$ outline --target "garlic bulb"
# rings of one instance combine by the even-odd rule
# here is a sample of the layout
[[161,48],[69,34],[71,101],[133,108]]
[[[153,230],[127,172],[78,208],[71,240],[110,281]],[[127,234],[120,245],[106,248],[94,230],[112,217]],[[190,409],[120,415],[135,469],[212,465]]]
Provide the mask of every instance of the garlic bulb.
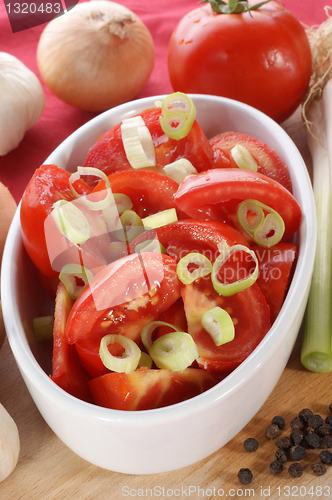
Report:
[[37,49],[37,62],[42,79],[58,98],[73,106],[90,111],[104,111],[114,106],[133,99],[145,87],[154,65],[155,57],[154,45],[150,32],[138,16],[124,6],[108,0],[97,0],[78,4],[64,15],[56,18],[47,25],[41,35]]
[[0,156],[5,155],[17,147],[23,138],[26,131],[32,127],[40,117],[44,108],[45,99],[43,90],[40,82],[35,74],[18,59],[12,55],[4,52],[0,52]]
[[5,408],[0,403],[0,482],[7,478],[15,468],[17,463],[20,451],[20,442],[19,433],[16,424]]

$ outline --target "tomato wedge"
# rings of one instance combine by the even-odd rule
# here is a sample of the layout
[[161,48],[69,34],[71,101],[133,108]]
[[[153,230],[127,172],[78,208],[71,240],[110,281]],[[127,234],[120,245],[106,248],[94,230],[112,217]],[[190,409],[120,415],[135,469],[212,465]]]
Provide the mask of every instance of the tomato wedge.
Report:
[[[45,234],[45,222],[54,207],[54,203],[60,200],[73,201],[74,197],[70,189],[69,181],[70,173],[54,165],[43,165],[36,170],[25,191],[22,198],[20,215],[21,221],[23,243],[28,254],[38,269],[46,276],[50,278],[57,278],[61,269],[62,256],[63,252],[69,252],[71,262],[83,260],[86,266],[92,269],[97,268],[105,264],[105,260],[93,242],[87,242],[84,249],[70,243],[59,231],[53,223],[48,224],[48,238]],[[75,182],[75,190],[82,195],[91,193],[91,189],[81,180]],[[49,250],[55,255],[59,257],[56,263],[56,259],[50,258]]]
[[89,382],[89,388],[93,397],[94,401],[97,405],[113,409],[130,411],[137,410],[146,410],[169,406],[186,400],[198,395],[214,386],[218,381],[210,374],[201,369],[189,368],[183,371],[158,370],[142,368],[128,374],[122,373],[110,373],[94,379]]
[[[247,358],[262,340],[271,327],[270,318],[270,311],[264,296],[256,283],[240,293],[227,297],[222,297],[216,293],[209,278],[204,278],[199,281],[185,286],[181,291],[188,325],[188,330],[197,345],[199,354],[199,365],[210,372],[217,374],[228,374]],[[204,312],[214,307],[221,307],[229,313],[235,326],[235,336],[234,340],[223,345],[216,346],[212,338],[204,329],[201,324],[201,318]]]
[[281,184],[292,193],[292,185],[290,175],[288,169],[275,150],[262,141],[247,134],[236,132],[225,132],[217,135],[209,140],[213,151],[213,168],[238,168],[231,154],[232,148],[238,145],[244,146],[253,157],[257,164],[259,172],[275,180]]
[[61,282],[58,287],[55,305],[55,313],[53,337],[52,379],[57,385],[70,394],[85,401],[92,402],[91,395],[87,385],[90,377],[81,364],[74,345],[68,345],[65,335],[65,327],[67,319],[74,302],[69,296],[64,285]]
[[[197,121],[195,121],[190,133],[184,138],[179,140],[171,139],[164,133],[160,125],[161,108],[153,108],[140,113],[151,134],[155,148],[156,160],[156,166],[152,169],[163,173],[164,166],[181,158],[186,158],[193,164],[197,171],[203,171],[211,168],[213,155],[211,147],[208,140]],[[90,149],[84,161],[83,166],[98,168],[103,171],[108,175],[123,170],[132,170],[125,153],[121,136],[120,123],[105,133],[100,138]],[[93,179],[90,184],[93,185]]]
[[210,220],[209,221],[194,219],[188,220],[183,220],[144,232],[131,243],[130,250],[133,254],[137,245],[141,244],[147,241],[157,239],[163,246],[167,254],[178,261],[184,256],[191,252],[198,252],[203,254],[213,262],[219,252],[218,244],[224,240],[230,246],[237,244],[248,246],[247,241],[240,232],[231,226],[222,222]]
[[169,256],[153,253],[129,255],[111,263],[97,275],[83,291],[75,303],[68,318],[66,330],[66,336],[69,343],[80,342],[93,339],[98,343],[102,337],[110,333],[121,333],[135,341],[139,341],[142,327],[149,322],[155,319],[180,297],[180,284],[176,272],[176,262]]
[[[109,176],[110,186],[113,193],[121,193],[127,195],[133,203],[132,209],[142,218],[157,213],[157,212],[173,208],[177,208],[174,201],[174,195],[178,188],[178,183],[162,174],[153,171],[139,170],[127,170],[114,173]],[[105,185],[102,180],[95,188],[94,191],[104,190]]]
[[285,298],[291,278],[298,251],[296,243],[290,243],[284,242],[276,245],[268,249],[256,246],[252,247],[258,259],[259,265],[259,274],[256,282],[262,291],[270,308],[271,314],[271,324],[275,321],[279,313]]
[[258,172],[238,169],[214,169],[207,172],[187,176],[180,185],[175,197],[176,205],[191,217],[195,218],[221,220],[225,222],[229,222],[240,230],[241,229],[236,217],[236,211],[239,203],[247,199],[253,199],[263,203],[277,211],[284,221],[285,225],[285,230],[282,241],[287,241],[298,229],[301,217],[301,209],[296,200],[289,191],[276,181]]

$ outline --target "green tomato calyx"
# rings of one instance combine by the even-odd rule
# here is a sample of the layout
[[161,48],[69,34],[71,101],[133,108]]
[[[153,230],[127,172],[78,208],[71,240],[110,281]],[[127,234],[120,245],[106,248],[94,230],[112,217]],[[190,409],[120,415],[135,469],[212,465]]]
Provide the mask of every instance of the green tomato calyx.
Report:
[[250,12],[258,9],[265,4],[269,3],[269,2],[273,0],[266,0],[253,5],[249,5],[249,0],[228,0],[228,3],[222,0],[202,0],[198,3],[210,3],[213,12],[220,14],[240,14],[246,12]]

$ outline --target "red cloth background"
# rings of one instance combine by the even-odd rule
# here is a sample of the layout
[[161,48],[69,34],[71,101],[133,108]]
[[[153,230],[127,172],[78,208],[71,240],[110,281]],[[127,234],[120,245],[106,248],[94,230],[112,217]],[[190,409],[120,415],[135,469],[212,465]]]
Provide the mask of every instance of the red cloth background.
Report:
[[[64,139],[79,127],[95,116],[95,114],[79,110],[64,103],[57,98],[43,85],[46,98],[45,108],[41,117],[34,127],[28,131],[18,148],[0,159],[0,181],[8,187],[15,199],[19,201],[27,184],[36,168],[40,166],[49,155]],[[137,97],[142,97],[173,92],[168,76],[166,58],[168,41],[175,26],[181,17],[198,6],[197,0],[119,0],[118,3],[123,4],[138,15],[149,29],[154,40],[156,53],[156,60],[154,68],[147,86]],[[18,58],[40,77],[36,63],[36,49],[40,35],[45,25],[40,26],[16,33],[12,33],[11,27],[6,13],[4,0],[0,0],[0,51],[7,52]],[[309,26],[320,23],[327,18],[323,7],[328,4],[327,0],[283,0],[284,4],[300,21]]]

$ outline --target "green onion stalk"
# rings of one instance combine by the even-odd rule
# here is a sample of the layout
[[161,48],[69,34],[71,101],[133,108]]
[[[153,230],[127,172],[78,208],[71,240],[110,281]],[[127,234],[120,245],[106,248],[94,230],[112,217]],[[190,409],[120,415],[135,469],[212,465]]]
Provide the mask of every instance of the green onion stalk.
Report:
[[332,18],[328,18],[319,28],[309,29],[307,32],[312,51],[313,63],[312,79],[308,96],[303,106],[303,115],[307,128],[307,139],[313,165],[313,188],[316,206],[317,220],[317,232],[318,236],[313,274],[305,318],[301,352],[301,361],[304,367],[311,371],[319,373],[326,373],[332,371],[332,351],[331,347],[332,337],[332,218],[331,210],[332,206],[332,74]]

